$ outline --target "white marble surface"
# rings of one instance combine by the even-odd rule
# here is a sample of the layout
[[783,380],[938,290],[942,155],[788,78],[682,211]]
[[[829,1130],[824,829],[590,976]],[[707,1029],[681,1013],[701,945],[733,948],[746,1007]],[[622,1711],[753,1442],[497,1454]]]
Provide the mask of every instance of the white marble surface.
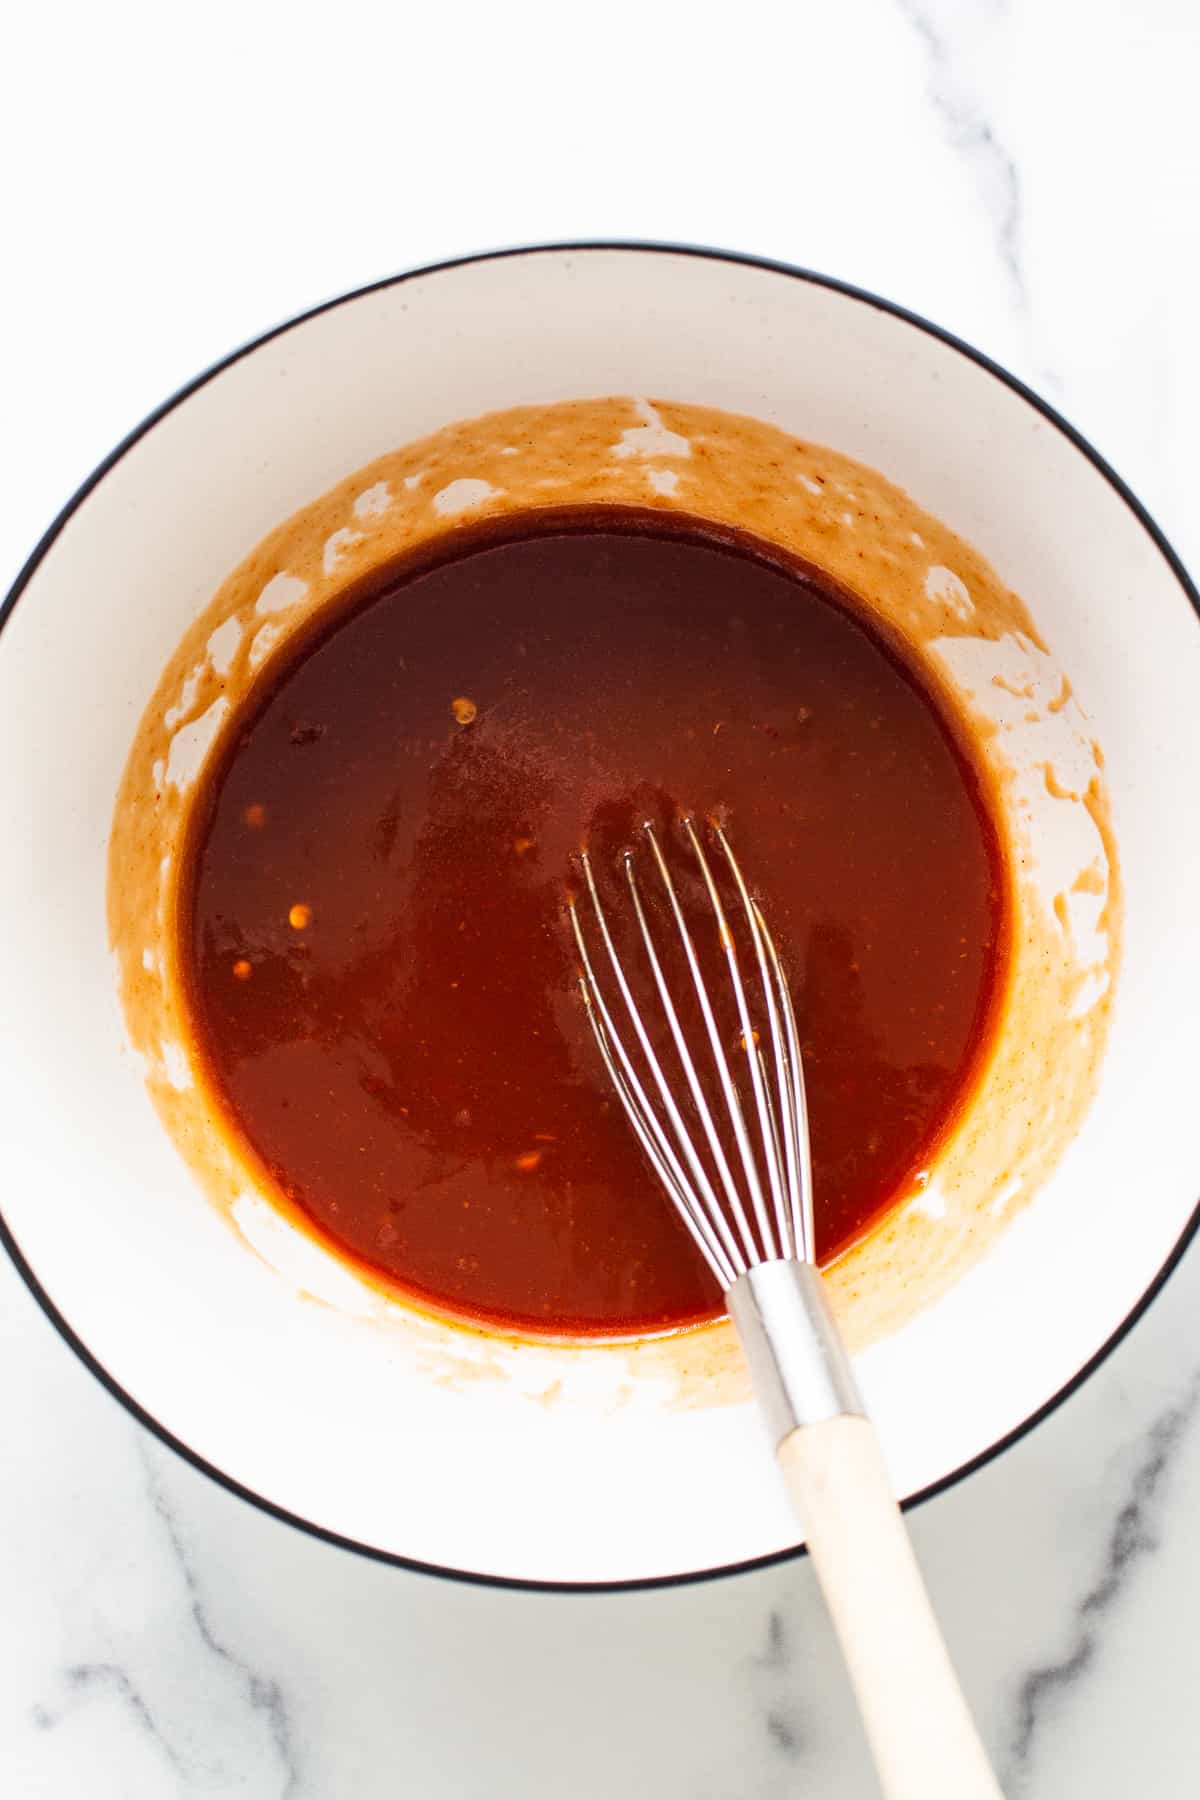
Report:
[[[485,244],[570,236],[653,236],[724,244],[797,260],[878,289],[958,330],[1041,387],[1115,461],[1194,567],[1200,566],[1192,423],[1200,402],[1200,128],[1194,123],[1200,30],[1192,0],[848,0],[840,6],[609,4],[591,13],[521,0],[504,8],[322,8],[319,27],[298,7],[211,5],[198,12],[117,4],[26,8],[7,32],[12,80],[0,122],[6,237],[20,254],[3,292],[0,571],[13,572],[60,502],[117,437],[194,370],[289,311],[394,268]],[[76,1363],[7,1265],[0,1267],[0,1792],[27,1800],[168,1800],[200,1794],[263,1800],[470,1800],[662,1796],[666,1800],[872,1795],[864,1749],[807,1565],[682,1590],[607,1597],[533,1596],[462,1587],[387,1570],[313,1542],[239,1504],[146,1437]],[[916,1542],[969,1691],[1012,1796],[1183,1797],[1197,1791],[1200,1574],[1200,1252],[1194,1253],[1134,1334],[1083,1391],[1014,1451],[913,1519]]]

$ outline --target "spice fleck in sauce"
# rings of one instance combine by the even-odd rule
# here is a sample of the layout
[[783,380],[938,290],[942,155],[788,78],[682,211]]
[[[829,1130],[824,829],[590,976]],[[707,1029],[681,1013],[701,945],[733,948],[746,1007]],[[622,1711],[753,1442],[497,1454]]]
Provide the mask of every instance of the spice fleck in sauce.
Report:
[[863,1235],[915,1182],[979,1072],[1002,983],[1007,907],[1004,864],[978,775],[941,705],[833,584],[769,546],[682,516],[599,508],[509,517],[460,532],[376,573],[264,674],[213,757],[194,815],[181,893],[182,962],[200,1051],[232,1126],[285,1197],[335,1247],[428,1306],[504,1328],[582,1335],[660,1330],[716,1316],[720,1298],[613,1102],[577,991],[575,957],[562,914],[569,859],[585,842],[610,863],[648,815],[668,828],[676,806],[721,811],[790,971],[805,1057],[819,1250],[826,1261]]

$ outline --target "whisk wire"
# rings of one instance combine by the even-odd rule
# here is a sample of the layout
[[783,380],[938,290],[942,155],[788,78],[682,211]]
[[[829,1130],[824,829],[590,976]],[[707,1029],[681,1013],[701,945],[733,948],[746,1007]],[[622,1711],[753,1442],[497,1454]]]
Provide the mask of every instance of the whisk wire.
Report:
[[[722,828],[712,828],[743,910],[761,988],[769,1057],[756,1029],[736,943],[714,873],[691,818],[681,822],[709,902],[728,977],[754,1105],[747,1115],[675,882],[651,821],[641,826],[687,963],[743,1180],[739,1185],[672,996],[639,883],[635,856],[625,852],[624,872],[648,968],[726,1204],[722,1204],[673,1094],[614,939],[587,852],[580,854],[587,896],[613,976],[666,1119],[656,1109],[602,992],[575,903],[569,909],[581,964],[581,989],[596,1039],[620,1100],[654,1168],[714,1274],[727,1291],[737,1277],[761,1262],[813,1256],[802,1068],[794,1014],[778,954]],[[758,1125],[757,1143],[752,1140],[748,1117]]]
[[[786,1168],[787,1215],[780,1217],[780,1231],[788,1254],[810,1260],[815,1256],[812,1216],[810,1148],[802,1063],[790,991],[782,966],[761,910],[751,896],[724,829],[715,823],[712,832],[721,848],[744,909],[758,966],[774,1059]],[[779,1137],[774,1109],[771,1116],[778,1156]]]
[[[583,851],[581,859],[590,898],[609,961],[646,1062],[660,1097],[678,1147],[709,1210],[702,1215],[716,1230],[735,1269],[739,1272],[746,1264],[717,1201],[707,1173],[697,1153],[638,1008],[619,957],[594,876],[590,857]],[[605,1026],[626,1062],[624,1047],[607,1007],[603,1008]],[[730,1190],[736,1194],[717,1139],[718,1167]],[[664,982],[659,986],[669,1015],[674,1011]],[[652,964],[657,964],[652,941],[647,937]],[[652,1109],[648,1109],[651,1123],[661,1129]],[[635,908],[641,913],[640,899],[634,887]],[[645,1094],[640,1086],[638,1090],[645,1105]],[[681,1033],[677,1041],[686,1045]]]
[[[624,859],[626,877],[646,953],[666,1019],[705,1138],[717,1168],[719,1179],[744,1243],[748,1242],[750,1230],[738,1188],[666,980],[637,883],[634,859],[628,852]],[[668,899],[688,953],[691,949],[675,890],[649,825],[644,828],[658,861]],[[728,1242],[729,1252],[740,1269],[747,1266],[747,1252],[737,1246],[723,1211],[717,1207],[717,1217]],[[708,1018],[708,999],[698,970],[689,954],[693,978]]]
[[[778,1240],[773,1240],[764,1216],[759,1215],[766,1257],[795,1255],[794,1245],[790,1245],[790,1220],[784,1188],[784,1167],[779,1153],[780,1135],[774,1109],[768,1098],[764,1066],[757,1034],[753,1029],[735,941],[727,923],[724,908],[701,843],[690,818],[684,821],[684,828],[695,855],[717,919],[720,941],[728,963],[741,1032],[741,1040],[747,1063],[764,1146],[764,1155],[774,1203]],[[725,855],[742,899],[763,985],[773,1047],[778,1056],[780,1043],[774,1002],[750,897],[720,826],[713,831]],[[781,1074],[779,1092],[785,1114],[788,1089]]]
[[[651,823],[647,820],[642,830],[653,854],[686,959],[706,1031],[712,1058],[757,1219],[765,1216],[757,1170],[750,1147],[740,1096],[733,1082],[720,1031],[673,880]],[[727,1195],[740,1234],[743,1253],[750,1264],[760,1261],[763,1254],[743,1206],[742,1193],[722,1156],[722,1169]],[[708,1136],[715,1132],[703,1084],[698,1091],[698,1103]]]
[[755,903],[754,911],[773,975],[774,986],[780,998],[786,1049],[787,1078],[784,1113],[789,1133],[789,1195],[798,1256],[802,1260],[815,1262],[816,1256],[808,1114],[803,1065],[793,1001],[775,944],[760,909]]
[[581,988],[594,1034],[621,1101],[638,1136],[718,1279],[730,1281],[745,1269],[703,1167],[696,1154],[635,1003],[612,937],[586,852],[581,859],[593,911],[618,984],[672,1129],[694,1180],[708,1206],[707,1212],[691,1186],[670,1140],[647,1095],[622,1036],[617,1029],[594,970],[575,905],[569,910],[582,967]]
[[[644,1104],[645,1095],[638,1100],[613,1055],[609,1038],[597,1015],[589,1006],[589,1018],[603,1059],[611,1079],[633,1128],[660,1180],[688,1223],[698,1247],[715,1278],[723,1285],[729,1286],[737,1277],[713,1237],[708,1219],[697,1206],[694,1197],[669,1165],[659,1147],[661,1140],[650,1111]],[[581,983],[587,1000],[586,984]]]

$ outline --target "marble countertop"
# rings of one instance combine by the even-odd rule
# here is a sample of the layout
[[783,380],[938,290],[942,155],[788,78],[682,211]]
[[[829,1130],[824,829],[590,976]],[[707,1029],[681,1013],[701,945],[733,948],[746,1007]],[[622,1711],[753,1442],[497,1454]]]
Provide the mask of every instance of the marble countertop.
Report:
[[[747,0],[720,23],[701,9],[611,2],[586,31],[577,13],[525,0],[477,14],[351,4],[309,31],[296,8],[213,4],[199,17],[122,0],[101,10],[26,9],[8,41],[24,70],[0,121],[9,242],[28,246],[1,299],[6,427],[0,451],[0,569],[14,573],[45,523],[112,442],[195,370],[283,315],[393,269],[482,245],[567,237],[637,236],[723,244],[805,263],[887,294],[963,334],[1045,392],[1115,463],[1194,569],[1200,566],[1193,422],[1200,399],[1200,128],[1194,123],[1200,28],[1191,0],[1081,6],[1066,0],[851,0],[837,8]],[[660,1797],[665,1800],[867,1799],[876,1789],[808,1565],[674,1590],[596,1597],[529,1595],[462,1586],[382,1568],[304,1537],[231,1498],[145,1435],[73,1359],[6,1262],[0,1268],[0,1792],[25,1800],[178,1800],[194,1795],[300,1800]],[[1191,1796],[1200,1764],[1200,1534],[1200,1251],[1193,1250],[1137,1329],[1079,1394],[995,1464],[917,1512],[912,1531],[950,1642],[1010,1796]]]

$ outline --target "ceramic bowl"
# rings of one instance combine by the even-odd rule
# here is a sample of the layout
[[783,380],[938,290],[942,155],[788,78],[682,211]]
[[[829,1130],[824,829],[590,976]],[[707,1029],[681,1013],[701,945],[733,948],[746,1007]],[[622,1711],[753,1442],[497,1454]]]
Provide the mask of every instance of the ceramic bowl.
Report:
[[457,419],[519,404],[612,394],[657,394],[755,416],[871,464],[970,541],[1028,603],[1101,742],[1125,887],[1123,962],[1099,1091],[1050,1181],[950,1291],[862,1355],[859,1371],[904,1498],[926,1495],[998,1452],[1086,1376],[1148,1302],[1192,1233],[1200,1184],[1193,1033],[1200,1008],[1200,840],[1189,820],[1200,777],[1198,597],[1160,532],[1107,464],[1050,408],[980,354],[882,300],[796,269],[708,252],[631,244],[516,250],[416,272],[331,302],[240,350],[171,399],[111,454],[51,526],[7,600],[0,639],[0,842],[4,843],[0,1119],[5,1240],[23,1275],[64,1337],[142,1422],[234,1491],[317,1533],[396,1562],[489,1580],[585,1586],[675,1580],[748,1566],[795,1550],[795,1532],[751,1406],[551,1405],[515,1378],[460,1384],[422,1379],[396,1337],[335,1304],[317,1304],[253,1253],[202,1195],[148,1100],[118,1004],[105,916],[106,858],[114,798],[138,719],[180,637],[231,568],[279,521],[377,455]]

